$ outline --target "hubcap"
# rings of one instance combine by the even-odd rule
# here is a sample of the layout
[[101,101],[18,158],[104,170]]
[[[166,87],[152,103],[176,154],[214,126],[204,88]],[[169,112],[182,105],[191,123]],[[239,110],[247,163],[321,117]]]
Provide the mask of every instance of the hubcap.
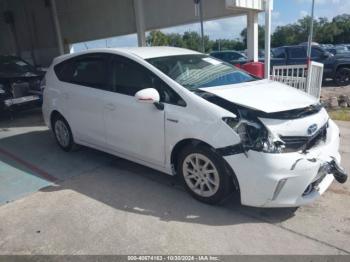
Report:
[[70,141],[70,137],[68,129],[65,123],[61,120],[57,120],[55,123],[55,134],[57,139],[59,143],[62,147],[66,147],[68,146]]
[[210,159],[203,155],[198,153],[194,153],[187,156],[184,160],[182,170],[183,168],[183,173],[185,181],[192,191],[200,196],[205,197],[210,197],[214,195],[217,191],[219,187],[220,178],[217,170],[215,166]]

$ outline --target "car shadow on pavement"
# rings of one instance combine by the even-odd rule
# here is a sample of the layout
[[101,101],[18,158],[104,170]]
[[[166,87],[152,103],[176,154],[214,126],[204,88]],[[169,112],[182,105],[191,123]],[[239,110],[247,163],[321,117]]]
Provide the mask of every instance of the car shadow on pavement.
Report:
[[256,208],[240,206],[237,196],[233,194],[221,204],[217,206],[212,206],[201,203],[193,199],[190,195],[186,193],[181,184],[176,178],[137,164],[114,156],[88,148],[82,147],[76,151],[68,153],[63,152],[56,144],[50,130],[39,130],[15,135],[0,139],[0,149],[13,155],[37,169],[28,172],[28,167],[23,167],[23,163],[17,161],[9,160],[0,151],[0,161],[26,172],[30,175],[41,177],[40,170],[56,178],[55,185],[40,190],[47,193],[64,190],[70,190],[81,194],[119,210],[136,214],[156,217],[163,221],[175,221],[219,226],[261,222],[279,223],[293,217],[296,209],[291,208],[269,209]]

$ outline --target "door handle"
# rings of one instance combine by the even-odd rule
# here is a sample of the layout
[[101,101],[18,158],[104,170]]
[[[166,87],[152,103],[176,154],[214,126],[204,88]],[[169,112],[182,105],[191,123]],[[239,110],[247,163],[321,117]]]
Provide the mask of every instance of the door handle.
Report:
[[109,103],[105,105],[105,108],[111,111],[114,111],[116,108],[114,104],[110,103]]

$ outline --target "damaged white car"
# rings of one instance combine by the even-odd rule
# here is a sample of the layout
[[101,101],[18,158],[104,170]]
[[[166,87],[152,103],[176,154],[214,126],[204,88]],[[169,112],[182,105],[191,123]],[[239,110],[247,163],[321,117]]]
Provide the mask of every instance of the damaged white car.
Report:
[[56,58],[46,74],[44,94],[43,112],[46,124],[52,129],[60,147],[69,152],[77,143],[119,156],[181,178],[185,187],[195,198],[208,203],[217,203],[236,191],[242,204],[251,206],[268,207],[300,206],[312,202],[330,186],[334,178],[343,184],[348,176],[340,166],[339,141],[339,129],[329,117],[325,109],[312,97],[300,91],[276,82],[258,79],[224,62],[200,53],[184,49],[165,47],[147,47],[141,48],[91,50]]

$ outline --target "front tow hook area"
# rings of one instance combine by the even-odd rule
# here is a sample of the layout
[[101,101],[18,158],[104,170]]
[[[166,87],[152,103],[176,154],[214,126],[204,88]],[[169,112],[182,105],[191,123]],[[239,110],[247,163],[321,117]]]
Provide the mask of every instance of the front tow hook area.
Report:
[[345,183],[347,180],[348,176],[345,170],[337,164],[335,160],[331,160],[333,161],[329,162],[328,168],[330,169],[327,171],[331,174],[333,174],[334,178],[340,183]]

